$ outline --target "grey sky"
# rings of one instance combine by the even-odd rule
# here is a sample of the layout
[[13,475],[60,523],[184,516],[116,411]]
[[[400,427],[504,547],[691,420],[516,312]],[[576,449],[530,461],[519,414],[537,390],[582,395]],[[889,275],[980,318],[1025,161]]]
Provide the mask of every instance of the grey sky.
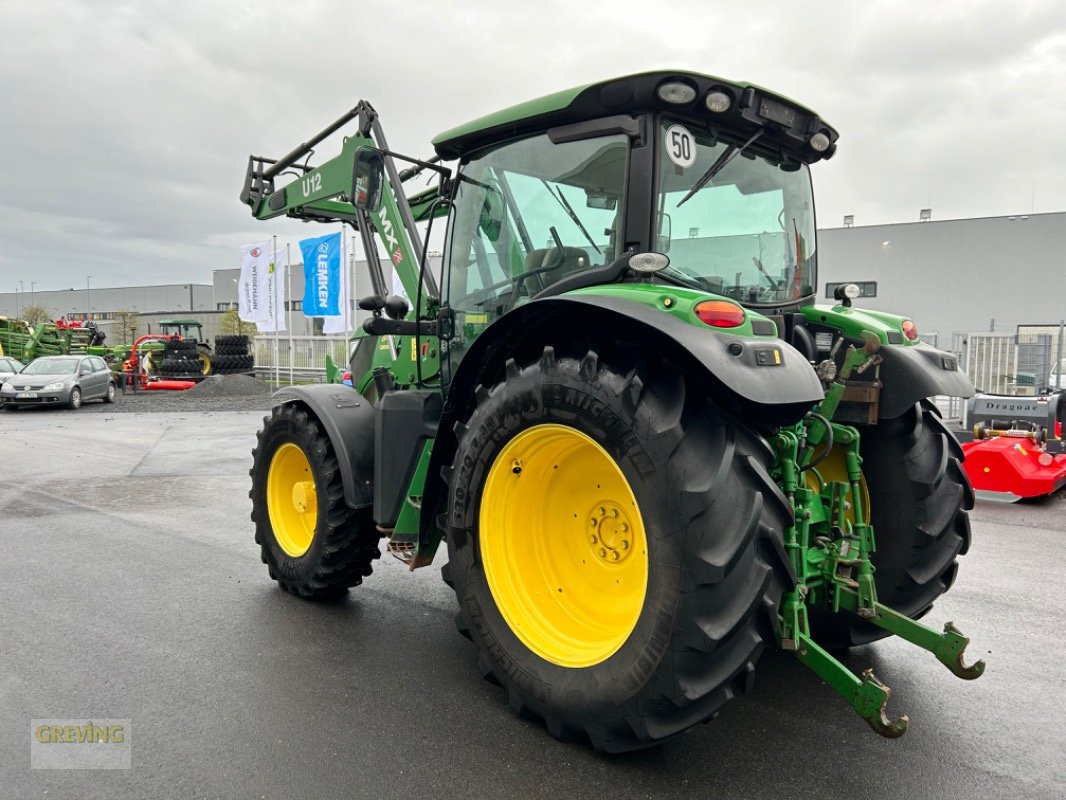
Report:
[[838,154],[813,172],[821,226],[837,226],[847,212],[861,225],[917,220],[919,208],[932,207],[935,219],[1066,210],[1066,7],[1058,0],[1042,2],[777,2],[750,4],[695,2],[509,2],[275,2],[112,2],[108,0],[0,0],[0,137],[5,159],[0,181],[0,292],[34,279],[39,290],[83,286],[91,273],[94,286],[210,280],[212,268],[238,266],[239,245],[277,235],[288,242],[327,231],[293,222],[256,223],[237,198],[248,153],[279,156],[365,97],[378,108],[392,149],[427,157],[434,134],[485,112],[574,85],[658,67],[684,68],[759,83],[817,110],[842,133]]

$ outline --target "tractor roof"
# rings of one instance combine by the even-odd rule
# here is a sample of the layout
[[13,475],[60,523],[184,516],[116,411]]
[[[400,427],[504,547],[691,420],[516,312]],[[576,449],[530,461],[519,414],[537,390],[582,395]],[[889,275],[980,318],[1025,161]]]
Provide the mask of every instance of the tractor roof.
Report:
[[191,326],[202,325],[201,321],[194,319],[171,319],[169,320],[162,320],[157,324],[162,325],[184,325]]
[[[807,163],[829,157],[834,152],[837,133],[812,111],[787,98],[755,85],[687,71],[655,71],[610,79],[562,91],[516,105],[482,117],[439,134],[433,141],[437,154],[446,159],[460,158],[480,148],[551,127],[573,124],[592,119],[657,110],[704,118],[710,124],[733,128],[748,135],[763,127],[770,135],[764,137],[763,145],[772,143],[782,147],[793,157]],[[665,101],[658,93],[659,87],[672,82],[684,84],[694,91],[691,100],[682,103]],[[724,92],[731,101],[728,110],[712,114],[705,105],[707,96],[714,91]],[[807,143],[819,131],[829,138],[829,147],[823,151],[816,151]]]

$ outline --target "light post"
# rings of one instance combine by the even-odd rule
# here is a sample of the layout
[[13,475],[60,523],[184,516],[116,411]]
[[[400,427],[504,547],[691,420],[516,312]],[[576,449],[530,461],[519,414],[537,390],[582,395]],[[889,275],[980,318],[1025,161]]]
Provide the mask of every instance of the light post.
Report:
[[16,319],[20,318],[20,309],[19,302],[20,290],[24,295],[24,288],[23,281],[20,280],[16,289]]
[[31,281],[31,305],[35,303],[35,289],[36,281]]
[[86,275],[86,321],[89,321],[90,318],[91,304],[90,283],[91,275]]

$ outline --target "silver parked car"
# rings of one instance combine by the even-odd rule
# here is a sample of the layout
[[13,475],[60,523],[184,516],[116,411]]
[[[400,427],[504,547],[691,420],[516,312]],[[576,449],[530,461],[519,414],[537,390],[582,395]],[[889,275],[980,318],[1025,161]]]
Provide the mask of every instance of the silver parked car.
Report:
[[0,386],[24,367],[23,363],[13,358],[0,356]]
[[65,405],[70,408],[79,408],[84,400],[100,399],[107,403],[115,402],[116,387],[111,371],[101,357],[94,356],[65,355],[61,356],[44,356],[33,360],[18,373],[7,379],[0,388],[0,405],[9,410],[38,405]]

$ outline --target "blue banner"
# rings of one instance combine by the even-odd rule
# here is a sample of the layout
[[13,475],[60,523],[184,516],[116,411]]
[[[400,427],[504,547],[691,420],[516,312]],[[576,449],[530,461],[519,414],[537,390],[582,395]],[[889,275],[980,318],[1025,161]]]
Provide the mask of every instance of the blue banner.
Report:
[[334,233],[329,235],[301,240],[299,244],[303,258],[305,285],[302,307],[304,316],[335,316],[341,313],[339,296],[341,284],[341,233]]

